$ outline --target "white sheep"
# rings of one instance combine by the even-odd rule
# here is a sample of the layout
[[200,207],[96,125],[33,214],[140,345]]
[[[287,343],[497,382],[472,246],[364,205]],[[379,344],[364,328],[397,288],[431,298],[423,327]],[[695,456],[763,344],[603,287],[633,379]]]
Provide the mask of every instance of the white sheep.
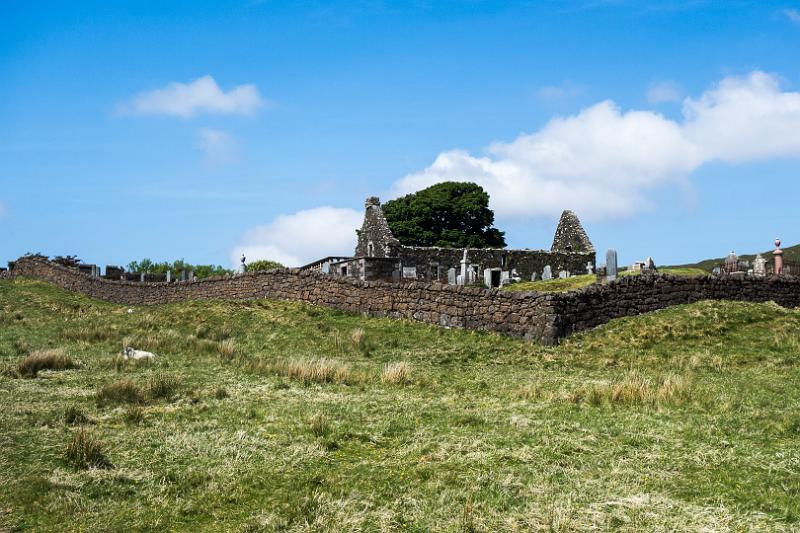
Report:
[[125,347],[122,352],[123,359],[142,360],[146,359],[151,360],[155,358],[155,354],[145,351],[135,349],[131,347]]

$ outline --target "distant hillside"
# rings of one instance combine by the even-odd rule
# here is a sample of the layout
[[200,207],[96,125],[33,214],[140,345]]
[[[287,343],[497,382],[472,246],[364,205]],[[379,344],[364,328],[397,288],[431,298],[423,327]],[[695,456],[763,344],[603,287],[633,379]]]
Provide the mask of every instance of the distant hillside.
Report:
[[[721,265],[725,260],[724,256],[719,258],[707,259],[696,263],[680,265],[675,265],[675,268],[699,268],[705,271],[710,272],[717,266]],[[789,247],[781,247],[784,251],[784,259],[790,261],[796,261],[800,262],[800,245],[796,245]],[[774,248],[766,251],[760,252],[763,257],[768,260],[771,260]],[[749,254],[745,255],[739,255],[740,258],[752,261],[756,256],[756,254]]]

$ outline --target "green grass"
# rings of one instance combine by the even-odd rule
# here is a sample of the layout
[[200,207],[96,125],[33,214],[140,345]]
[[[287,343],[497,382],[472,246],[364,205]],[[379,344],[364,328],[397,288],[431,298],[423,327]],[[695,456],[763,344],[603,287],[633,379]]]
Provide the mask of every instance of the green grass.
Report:
[[[37,281],[0,281],[0,530],[18,531],[370,531],[379,530],[442,531],[610,530],[623,531],[787,531],[800,529],[800,312],[769,304],[703,302],[616,321],[549,348],[494,334],[448,330],[406,321],[366,318],[290,302],[194,302],[135,309],[90,300]],[[18,376],[17,366],[29,353],[61,349],[75,364],[70,367],[39,370],[35,379]],[[157,353],[153,363],[138,364],[116,358],[124,342]]]
[[[596,275],[579,275],[567,278],[556,278],[548,280],[540,280],[533,282],[525,282],[517,283],[505,286],[502,290],[513,292],[527,291],[544,292],[562,292],[580,289],[596,283]],[[668,267],[659,269],[659,273],[669,274],[677,276],[704,276],[709,273],[699,268],[689,267]],[[625,271],[620,271],[619,276],[639,275],[639,272]]]

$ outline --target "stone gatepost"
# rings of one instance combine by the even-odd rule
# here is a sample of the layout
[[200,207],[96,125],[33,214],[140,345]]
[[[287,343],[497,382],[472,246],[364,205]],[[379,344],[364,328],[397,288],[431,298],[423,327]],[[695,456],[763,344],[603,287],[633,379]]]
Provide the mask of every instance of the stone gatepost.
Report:
[[780,249],[781,243],[781,239],[776,239],[775,242],[776,249],[772,252],[774,257],[774,272],[777,276],[783,273],[783,250]]

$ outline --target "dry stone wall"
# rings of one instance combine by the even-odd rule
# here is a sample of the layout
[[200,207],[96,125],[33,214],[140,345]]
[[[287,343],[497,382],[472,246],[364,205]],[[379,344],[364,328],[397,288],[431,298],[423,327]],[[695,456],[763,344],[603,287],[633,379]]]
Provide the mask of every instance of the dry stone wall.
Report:
[[364,281],[293,269],[284,269],[188,282],[158,283],[143,283],[108,280],[86,276],[72,269],[35,258],[22,258],[15,265],[12,276],[28,276],[51,282],[65,289],[107,301],[127,305],[150,305],[190,300],[271,298],[300,301],[370,316],[406,318],[449,327],[494,331],[549,343],[556,343],[555,330],[556,315],[551,310],[552,295],[542,294],[505,293],[499,291],[417,282],[391,284],[378,281]]
[[783,307],[794,308],[800,306],[800,278],[785,276],[762,278],[742,278],[707,276],[690,277],[650,274],[635,276],[626,276],[606,285],[594,285],[579,291],[557,294],[553,303],[557,317],[555,337],[561,338],[574,332],[592,328],[617,318],[642,314],[672,306],[706,300],[725,300],[759,302],[773,301]]
[[38,278],[66,289],[100,299],[124,305],[149,305],[191,300],[221,299],[225,300],[270,298],[301,301],[370,316],[406,318],[449,327],[501,332],[548,344],[555,344],[561,337],[605,323],[615,318],[645,313],[675,305],[710,299],[753,301],[773,301],[785,307],[800,307],[800,278],[778,277],[759,279],[740,279],[708,277],[687,278],[664,275],[648,275],[625,277],[606,285],[599,285],[567,293],[510,293],[491,290],[417,282],[400,283],[370,282],[293,269],[284,269],[188,282],[150,283],[105,280],[84,275],[75,270],[40,259],[24,257],[16,262],[10,275]]

